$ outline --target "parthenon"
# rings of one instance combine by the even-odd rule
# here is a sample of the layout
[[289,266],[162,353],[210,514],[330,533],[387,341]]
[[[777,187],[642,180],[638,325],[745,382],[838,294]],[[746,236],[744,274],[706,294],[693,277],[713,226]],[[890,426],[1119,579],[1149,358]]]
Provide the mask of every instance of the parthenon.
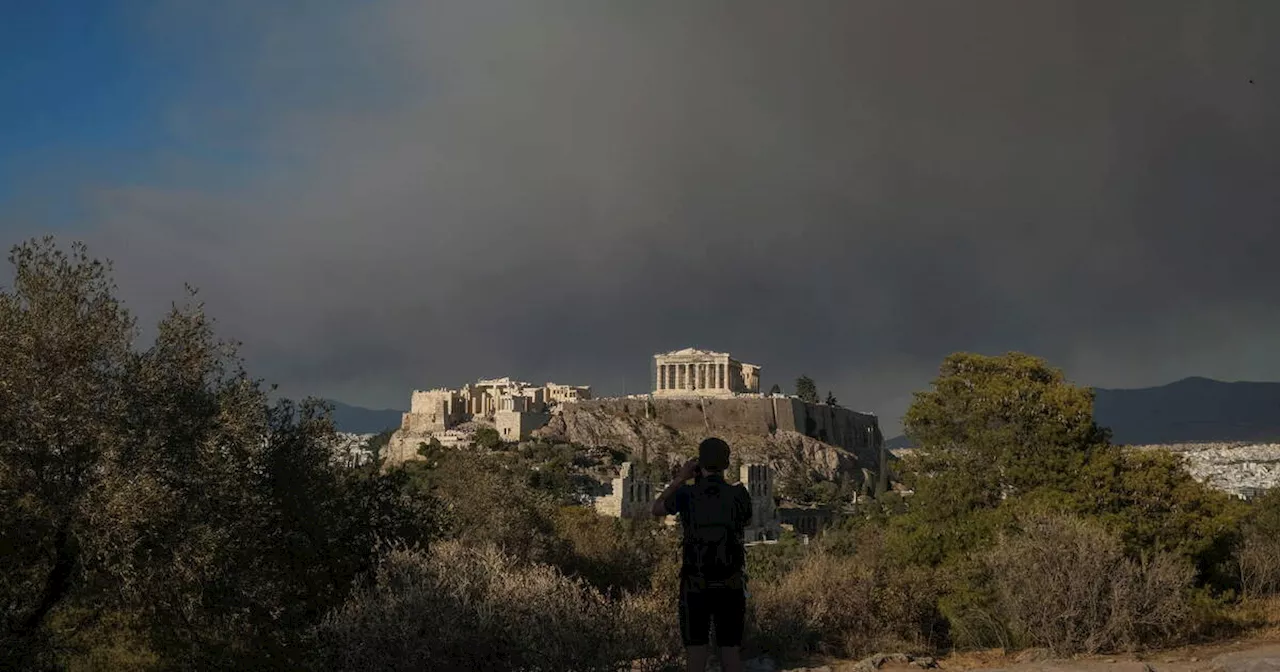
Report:
[[682,350],[654,355],[655,370],[653,395],[658,396],[730,396],[738,394],[759,394],[759,366],[737,361],[728,354],[687,348]]

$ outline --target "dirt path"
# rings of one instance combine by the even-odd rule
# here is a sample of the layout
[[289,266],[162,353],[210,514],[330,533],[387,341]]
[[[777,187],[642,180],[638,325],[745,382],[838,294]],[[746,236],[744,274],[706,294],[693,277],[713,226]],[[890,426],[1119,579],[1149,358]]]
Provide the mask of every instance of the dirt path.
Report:
[[[1280,641],[1240,641],[1214,645],[1191,647],[1132,656],[1102,656],[1065,660],[1050,659],[1033,651],[1014,655],[1006,655],[1000,652],[981,652],[961,654],[938,661],[938,672],[1280,672]],[[863,672],[856,661],[832,661],[816,667],[793,668],[787,672]],[[921,672],[921,667],[890,663],[878,668],[878,672]]]
[[[1208,648],[1163,652],[1147,656],[1119,656],[1099,657],[1077,660],[1013,661],[1009,664],[968,668],[967,672],[1280,672],[1280,643],[1253,643]],[[964,667],[949,667],[955,670],[964,670]]]

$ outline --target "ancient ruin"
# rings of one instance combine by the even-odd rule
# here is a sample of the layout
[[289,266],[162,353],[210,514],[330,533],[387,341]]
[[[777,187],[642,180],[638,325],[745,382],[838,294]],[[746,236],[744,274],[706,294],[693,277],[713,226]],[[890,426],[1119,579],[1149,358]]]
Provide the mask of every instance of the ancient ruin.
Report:
[[477,420],[492,424],[504,441],[516,441],[529,438],[531,432],[547,423],[554,408],[565,402],[592,399],[591,387],[550,383],[540,386],[506,377],[494,379],[482,379],[458,389],[439,388],[412,391],[410,410],[402,415],[401,427],[391,436],[386,452],[388,466],[417,457],[417,446],[435,439],[443,445],[458,445],[465,442],[459,427]]
[[[635,519],[651,517],[651,506],[665,484],[653,484],[640,474],[636,474],[632,463],[626,462],[621,465],[619,477],[613,480],[610,494],[595,499],[594,506],[599,513],[613,517]],[[744,543],[779,539],[781,528],[773,487],[772,472],[765,464],[750,464],[740,467],[739,479],[751,496],[753,517],[744,534]]]
[[760,383],[760,367],[738,361],[729,354],[687,348],[682,350],[654,355],[654,373],[653,396],[669,397],[708,396],[733,396],[739,394],[758,394]]
[[651,505],[658,493],[650,482],[640,475],[634,473],[634,468],[632,462],[624,462],[621,466],[619,476],[612,480],[611,494],[594,499],[594,507],[599,513],[614,517],[632,519],[649,517]]
[[836,512],[828,507],[816,505],[804,505],[792,503],[786,503],[780,509],[778,513],[781,526],[807,538],[817,537],[823,530],[835,520]]
[[497,379],[480,380],[456,390],[441,388],[426,391],[416,390],[412,393],[410,411],[403,415],[401,429],[407,432],[418,433],[442,432],[478,418],[493,419],[497,413],[545,414],[549,406],[572,400],[591,399],[590,387],[548,383],[544,386],[534,386],[529,383],[505,377]]
[[779,539],[781,532],[779,512],[774,494],[773,472],[768,466],[761,464],[747,464],[740,467],[740,481],[747,489],[751,497],[753,519],[745,531],[744,542],[753,542]]

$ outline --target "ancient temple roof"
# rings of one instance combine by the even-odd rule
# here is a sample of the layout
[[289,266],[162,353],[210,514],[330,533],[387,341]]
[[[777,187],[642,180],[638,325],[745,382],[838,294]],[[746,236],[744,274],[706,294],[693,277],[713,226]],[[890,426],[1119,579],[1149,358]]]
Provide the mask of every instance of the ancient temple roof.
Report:
[[661,353],[657,356],[691,356],[718,357],[730,357],[729,353],[723,353],[698,349],[690,347],[680,350],[665,353]]

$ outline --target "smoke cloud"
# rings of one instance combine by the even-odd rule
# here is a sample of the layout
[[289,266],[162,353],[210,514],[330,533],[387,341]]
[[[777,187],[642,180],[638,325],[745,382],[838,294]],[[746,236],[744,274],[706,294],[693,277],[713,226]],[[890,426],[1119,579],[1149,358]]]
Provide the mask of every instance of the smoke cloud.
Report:
[[405,407],[410,390],[497,375],[595,385],[603,393],[646,390],[652,353],[689,346],[723,350],[762,366],[765,386],[808,374],[848,406],[879,413],[891,434],[913,390],[922,389],[948,352],[1023,350],[1046,357],[1083,385],[1140,386],[1196,374],[1229,379],[1280,379],[1280,263],[1280,157],[1280,2],[1124,2],[679,2],[516,0],[386,1],[359,3],[187,3],[137,9],[140,41],[186,75],[166,108],[172,144],[156,157],[163,179],[120,184],[107,166],[70,186],[83,208],[72,229],[116,263],[124,294],[143,315],[154,315],[193,283],[228,336],[243,340],[252,369],[296,395],[318,394],[361,405]]

